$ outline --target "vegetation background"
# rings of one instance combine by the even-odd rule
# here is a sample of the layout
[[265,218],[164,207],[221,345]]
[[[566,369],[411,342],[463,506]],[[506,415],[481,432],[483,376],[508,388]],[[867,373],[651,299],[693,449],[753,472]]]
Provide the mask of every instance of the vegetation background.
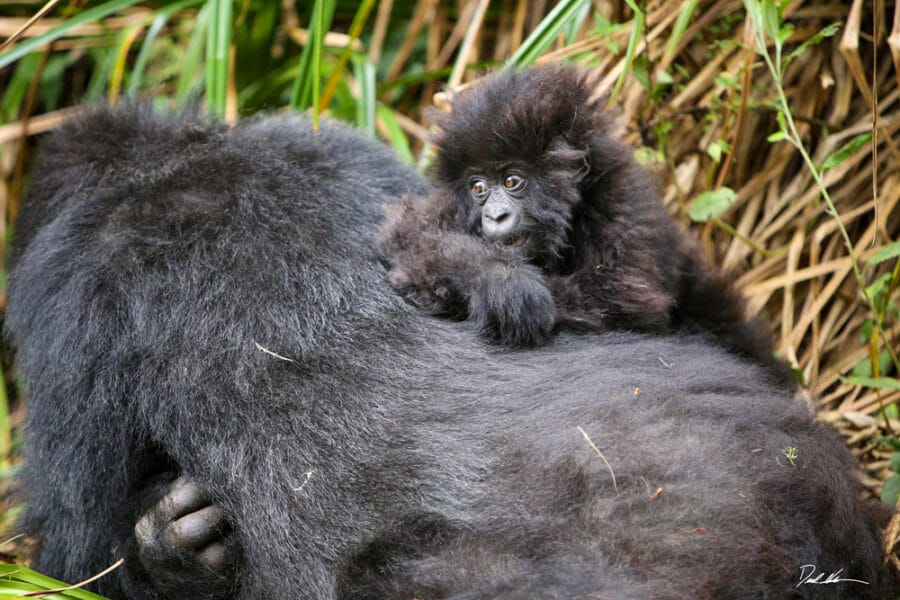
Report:
[[[866,490],[894,506],[900,493],[900,360],[900,140],[900,1],[767,0],[399,0],[323,0],[0,1],[0,110],[0,255],[7,249],[39,136],[90,103],[138,98],[174,109],[201,105],[210,117],[231,122],[256,113],[295,110],[346,120],[393,146],[400,158],[424,169],[429,161],[428,124],[422,109],[434,104],[446,108],[446,95],[499,66],[571,61],[591,66],[604,76],[597,92],[610,96],[609,108],[621,117],[621,134],[636,150],[637,158],[657,174],[672,215],[702,241],[711,260],[734,272],[754,311],[766,315],[780,355],[791,362],[810,402],[840,431],[859,462]],[[22,506],[9,494],[15,482],[24,398],[5,350],[0,381],[0,527],[8,528]],[[0,599],[56,585],[23,568],[0,572]],[[27,561],[27,544],[17,539],[0,548],[7,560]],[[900,534],[896,519],[885,534],[891,557]],[[90,598],[84,591],[68,591],[49,596]],[[787,464],[805,448],[785,448]],[[0,308],[5,277],[0,271]]]

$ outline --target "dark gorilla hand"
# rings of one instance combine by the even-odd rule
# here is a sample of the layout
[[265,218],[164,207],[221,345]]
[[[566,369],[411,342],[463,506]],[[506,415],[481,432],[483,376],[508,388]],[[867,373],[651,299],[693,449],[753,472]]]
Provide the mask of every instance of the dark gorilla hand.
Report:
[[141,564],[159,589],[167,593],[184,593],[184,581],[193,581],[203,597],[214,598],[223,597],[231,590],[236,551],[230,541],[231,527],[222,508],[210,502],[204,491],[193,481],[182,476],[163,489],[161,499],[149,508],[138,521],[134,530],[138,545]]
[[486,334],[509,346],[521,346],[540,345],[549,339],[556,321],[556,309],[553,296],[538,268],[525,264],[516,266],[503,263],[497,263],[479,276],[469,299],[469,318]]

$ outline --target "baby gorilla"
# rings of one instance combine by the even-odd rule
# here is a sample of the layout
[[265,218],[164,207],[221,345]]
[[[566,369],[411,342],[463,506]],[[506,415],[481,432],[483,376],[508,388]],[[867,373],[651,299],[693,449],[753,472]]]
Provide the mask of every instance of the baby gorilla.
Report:
[[632,151],[611,136],[612,118],[602,109],[603,99],[594,97],[595,79],[585,71],[566,65],[519,71],[508,69],[453,98],[451,114],[436,117],[441,132],[436,136],[435,192],[426,198],[409,198],[389,212],[378,236],[379,249],[388,264],[390,283],[411,302],[434,314],[473,321],[490,336],[509,346],[545,343],[556,326],[588,330],[625,329],[656,331],[675,329],[708,331],[729,349],[757,359],[784,377],[787,369],[775,359],[763,324],[745,317],[743,297],[724,275],[710,269],[695,242],[680,234],[662,202],[653,179],[632,159]]

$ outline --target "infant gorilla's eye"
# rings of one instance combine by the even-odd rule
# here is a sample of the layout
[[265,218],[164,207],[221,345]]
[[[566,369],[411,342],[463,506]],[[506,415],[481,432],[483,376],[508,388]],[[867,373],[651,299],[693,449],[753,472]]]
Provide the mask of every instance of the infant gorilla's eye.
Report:
[[487,193],[487,185],[485,181],[480,179],[473,179],[470,183],[470,188],[473,194],[478,197],[482,196]]
[[503,183],[505,188],[511,190],[520,188],[524,183],[524,179],[518,175],[512,174],[508,174],[504,179]]

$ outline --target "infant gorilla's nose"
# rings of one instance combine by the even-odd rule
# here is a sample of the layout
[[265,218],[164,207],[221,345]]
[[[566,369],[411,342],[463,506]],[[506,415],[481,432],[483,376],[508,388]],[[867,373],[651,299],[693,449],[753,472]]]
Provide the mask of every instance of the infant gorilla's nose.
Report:
[[484,237],[492,241],[496,241],[504,238],[510,235],[514,230],[518,224],[518,220],[513,212],[504,207],[485,207],[482,217],[482,229]]

